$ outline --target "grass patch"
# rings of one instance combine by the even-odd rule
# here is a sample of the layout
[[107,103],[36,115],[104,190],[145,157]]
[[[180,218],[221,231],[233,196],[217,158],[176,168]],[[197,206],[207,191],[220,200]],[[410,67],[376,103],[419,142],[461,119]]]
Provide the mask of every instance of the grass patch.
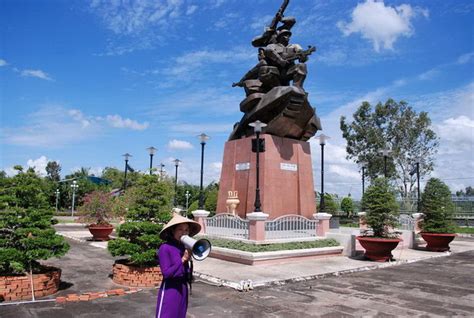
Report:
[[347,223],[345,224],[340,224],[340,227],[346,227],[355,228],[359,228],[359,223]]
[[455,232],[457,233],[474,234],[474,227],[457,227]]
[[336,240],[332,239],[324,239],[315,241],[305,242],[276,243],[269,244],[265,244],[257,245],[240,241],[229,240],[223,239],[207,238],[213,246],[220,247],[237,250],[251,252],[264,252],[286,250],[305,249],[312,248],[316,248],[336,246],[340,245]]

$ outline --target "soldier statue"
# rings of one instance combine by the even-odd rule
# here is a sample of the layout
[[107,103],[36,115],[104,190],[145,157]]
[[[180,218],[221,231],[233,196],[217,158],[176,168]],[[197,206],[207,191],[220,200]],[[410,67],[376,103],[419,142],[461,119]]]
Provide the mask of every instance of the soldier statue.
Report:
[[245,114],[241,121],[234,126],[234,130],[229,138],[231,140],[251,134],[246,126],[252,120],[258,119],[268,124],[266,132],[275,135],[302,140],[307,140],[317,132],[321,127],[319,120],[309,102],[303,85],[307,75],[307,69],[306,62],[309,56],[317,49],[310,45],[306,51],[299,44],[290,44],[290,39],[292,34],[291,29],[297,21],[294,17],[284,17],[283,14],[290,0],[285,0],[269,26],[265,30],[263,34],[252,40],[252,45],[258,48],[258,63],[237,82],[232,84],[233,87],[237,86],[245,88],[246,98],[240,103],[240,108]]

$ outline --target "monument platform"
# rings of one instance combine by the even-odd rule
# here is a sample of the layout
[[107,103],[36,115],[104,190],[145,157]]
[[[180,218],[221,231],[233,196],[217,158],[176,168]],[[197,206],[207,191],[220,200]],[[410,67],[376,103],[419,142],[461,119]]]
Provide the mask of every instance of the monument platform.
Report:
[[[269,219],[274,219],[283,215],[296,214],[312,219],[316,209],[310,146],[308,142],[264,134],[260,137],[265,140],[265,152],[260,153],[260,190],[261,210],[269,215]],[[225,145],[217,206],[217,213],[227,212],[226,202],[230,192],[234,195],[236,190],[239,202],[235,214],[242,218],[255,210],[254,206],[256,185],[256,153],[252,152],[252,136],[240,139],[228,141]]]

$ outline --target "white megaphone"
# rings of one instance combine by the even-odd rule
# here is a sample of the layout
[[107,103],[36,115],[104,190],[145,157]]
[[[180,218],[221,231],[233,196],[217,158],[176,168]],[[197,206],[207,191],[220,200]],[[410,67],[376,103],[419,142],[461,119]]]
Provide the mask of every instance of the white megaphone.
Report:
[[191,237],[187,235],[183,235],[180,240],[184,244],[187,249],[191,250],[193,258],[199,261],[203,260],[208,257],[211,251],[211,243],[206,239],[204,239],[196,240]]

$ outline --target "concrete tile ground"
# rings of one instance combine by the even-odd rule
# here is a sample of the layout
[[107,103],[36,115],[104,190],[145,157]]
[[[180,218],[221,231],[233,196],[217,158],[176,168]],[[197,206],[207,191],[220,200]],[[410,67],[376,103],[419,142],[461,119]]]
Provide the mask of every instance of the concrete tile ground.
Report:
[[[233,289],[200,282],[195,283],[190,301],[189,317],[311,317],[412,316],[416,317],[459,316],[471,316],[474,311],[474,239],[458,238],[453,246],[454,253],[450,255],[444,253],[426,254],[439,257],[415,261],[419,251],[402,250],[401,255],[393,255],[401,260],[406,256],[406,262],[397,266],[385,265],[385,268],[349,273],[312,280],[285,279],[286,283],[281,285],[274,283],[269,286],[257,288],[249,292],[239,292]],[[59,317],[154,317],[157,289],[145,289],[137,293],[84,302],[59,304],[54,302],[0,306],[0,317]],[[63,289],[55,296],[78,292],[100,291],[123,287],[113,283],[109,277],[114,260],[104,248],[76,238],[70,239],[71,251],[63,258],[47,262],[62,268]],[[326,263],[326,272],[334,269],[339,258],[349,265],[353,261],[370,267],[374,263],[340,257],[325,260],[309,261],[287,265],[274,265],[270,268],[263,266],[258,268],[230,263],[209,259],[201,263],[200,271],[208,270],[223,281],[222,273],[232,272],[236,275],[253,273],[255,281],[267,280],[277,276],[310,274]]]

